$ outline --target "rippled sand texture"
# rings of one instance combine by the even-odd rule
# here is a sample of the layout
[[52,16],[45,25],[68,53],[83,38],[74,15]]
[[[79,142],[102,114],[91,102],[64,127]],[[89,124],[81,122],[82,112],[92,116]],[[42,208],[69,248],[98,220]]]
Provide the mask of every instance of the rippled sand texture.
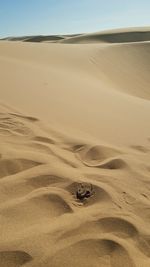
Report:
[[4,41],[0,43],[0,71],[1,75],[0,84],[1,89],[0,94],[3,101],[0,105],[0,267],[96,267],[150,267],[150,111],[150,92],[148,86],[150,79],[148,74],[150,43],[147,41],[135,42],[116,44],[101,43],[87,44],[63,44],[40,44]]
[[[150,187],[149,181],[150,167],[149,163],[150,155],[150,143],[145,149],[140,147],[113,147],[107,144],[84,144],[72,139],[67,142],[63,136],[44,129],[43,124],[36,119],[2,111],[0,115],[0,138],[1,144],[0,171],[0,224],[1,230],[0,249],[0,261],[2,267],[19,266],[108,266],[116,267],[127,266],[149,266],[150,262],[150,215],[149,211],[150,197],[149,193]],[[85,186],[93,187],[93,191],[91,197],[81,200],[76,198],[76,192],[81,183]]]

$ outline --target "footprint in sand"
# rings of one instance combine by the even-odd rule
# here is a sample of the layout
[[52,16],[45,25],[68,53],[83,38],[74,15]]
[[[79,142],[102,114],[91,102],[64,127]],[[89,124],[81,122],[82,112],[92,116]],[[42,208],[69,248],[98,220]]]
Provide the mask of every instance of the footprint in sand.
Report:
[[100,145],[93,146],[89,146],[82,145],[78,146],[74,146],[74,151],[79,159],[81,160],[83,164],[89,167],[94,167],[106,169],[112,169],[110,170],[117,169],[121,169],[126,167],[127,165],[125,161],[118,156],[122,154],[122,153],[116,149]]
[[[98,239],[92,239],[82,240],[68,247],[61,250],[48,260],[46,261],[51,263],[51,266],[56,267],[60,267],[60,266],[64,267],[69,266],[74,267],[78,266],[95,267],[121,267],[126,266],[131,267],[135,267],[130,255],[129,256],[128,252],[122,245],[115,241],[107,239],[100,239],[96,238]],[[43,267],[46,265],[41,265],[39,266]]]
[[36,166],[40,165],[41,163],[34,161],[26,159],[0,159],[0,178],[2,178],[6,176],[15,174],[19,172],[23,171]]
[[10,227],[12,231],[22,231],[22,229],[38,224],[43,223],[44,220],[49,220],[50,223],[52,219],[68,213],[72,213],[74,211],[73,210],[69,203],[64,196],[60,191],[55,192],[50,188],[47,190],[43,188],[42,189],[33,191],[29,194],[16,200],[13,201],[4,206],[4,208],[1,207],[0,211],[0,215],[3,222],[4,228],[3,226],[4,231],[9,231]]
[[[21,121],[15,116],[15,117],[11,114],[1,114],[0,119],[0,135],[8,135],[6,136],[13,135],[21,136],[19,137],[24,136],[33,136],[33,134],[32,130],[28,127],[27,127],[25,123]],[[19,117],[20,119],[20,116]]]
[[19,267],[23,265],[32,260],[32,257],[27,253],[23,251],[0,251],[0,266],[3,267]]
[[143,153],[145,153],[149,152],[149,149],[144,146],[140,145],[133,145],[129,147],[131,147],[131,148]]
[[21,115],[22,114],[12,113],[8,113],[11,115],[15,117],[22,118],[31,122],[36,122],[40,120],[34,117]]
[[142,252],[145,256],[150,257],[150,246],[149,237],[142,234],[134,224],[130,222],[123,218],[107,216],[108,217],[101,218],[97,220],[93,221],[87,222],[76,228],[62,235],[61,238],[68,238],[71,236],[79,236],[84,238],[90,234],[98,235],[101,234],[110,234],[122,239],[130,239],[134,246]]
[[26,184],[28,187],[28,185],[33,187],[34,189],[38,188],[51,186],[54,185],[63,184],[68,182],[68,179],[63,177],[55,176],[57,175],[53,175],[49,174],[51,175],[41,175],[32,177],[26,180]]
[[36,141],[47,144],[55,144],[55,142],[51,139],[47,137],[37,136],[33,138],[33,141]]
[[90,234],[88,233],[95,234],[102,234],[106,233],[106,234],[110,233],[121,238],[131,238],[135,237],[138,233],[138,231],[136,227],[130,222],[122,218],[116,217],[107,216],[94,221],[87,222],[83,224],[79,227],[68,232],[62,236],[62,238],[72,236],[78,235],[82,235],[84,236]]

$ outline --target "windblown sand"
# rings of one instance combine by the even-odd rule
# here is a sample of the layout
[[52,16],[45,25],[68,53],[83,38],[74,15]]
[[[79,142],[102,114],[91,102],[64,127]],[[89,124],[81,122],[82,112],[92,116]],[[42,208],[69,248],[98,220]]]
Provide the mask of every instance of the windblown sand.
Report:
[[[27,43],[27,37],[16,42],[6,40],[0,42],[0,202],[0,267],[98,267],[150,267],[150,86],[150,37],[149,28],[110,32],[76,36],[40,37],[32,37]],[[78,189],[89,190],[90,196],[78,199],[77,195]]]

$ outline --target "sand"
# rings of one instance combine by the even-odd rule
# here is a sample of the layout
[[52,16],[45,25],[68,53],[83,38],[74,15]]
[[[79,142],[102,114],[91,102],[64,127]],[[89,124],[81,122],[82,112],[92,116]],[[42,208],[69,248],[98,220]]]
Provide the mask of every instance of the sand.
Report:
[[150,81],[150,43],[149,28],[127,29],[75,36],[63,36],[11,38],[0,42],[0,186],[0,267],[76,267],[150,267],[150,261],[150,91],[149,87]]

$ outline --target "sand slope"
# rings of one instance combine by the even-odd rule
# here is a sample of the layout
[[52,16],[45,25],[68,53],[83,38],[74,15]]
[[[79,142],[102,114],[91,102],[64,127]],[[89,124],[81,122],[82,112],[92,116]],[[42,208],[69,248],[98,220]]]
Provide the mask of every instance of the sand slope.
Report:
[[[37,267],[73,267],[77,266],[98,267],[150,267],[150,182],[150,128],[149,117],[150,113],[149,68],[149,57],[150,43],[141,41],[123,44],[120,39],[120,44],[48,44],[4,41],[0,43],[0,94],[1,98],[0,111],[0,225],[1,232],[0,245],[0,267],[18,267],[22,266]],[[77,197],[82,193],[82,199]]]

